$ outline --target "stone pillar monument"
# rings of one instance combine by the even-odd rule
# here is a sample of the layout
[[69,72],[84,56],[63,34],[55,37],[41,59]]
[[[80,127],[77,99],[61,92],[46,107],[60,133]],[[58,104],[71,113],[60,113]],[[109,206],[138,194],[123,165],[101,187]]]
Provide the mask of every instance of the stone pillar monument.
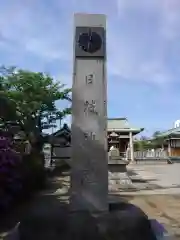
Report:
[[100,212],[108,210],[108,171],[107,148],[107,101],[106,62],[106,19],[105,15],[95,14],[75,14],[74,45],[74,62],[72,96],[72,153],[71,186],[71,192],[70,203],[71,209],[76,211],[85,210],[92,212]]

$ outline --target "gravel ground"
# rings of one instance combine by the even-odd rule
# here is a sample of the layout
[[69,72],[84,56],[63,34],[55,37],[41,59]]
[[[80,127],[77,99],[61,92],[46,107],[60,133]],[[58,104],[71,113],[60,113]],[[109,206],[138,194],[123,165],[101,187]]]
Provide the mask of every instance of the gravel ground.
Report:
[[145,212],[146,212],[150,219],[156,219],[161,223],[162,223],[170,235],[172,235],[176,237],[176,239],[180,239],[180,194],[179,196],[175,195],[176,196],[170,195],[158,195],[146,196],[143,195],[139,196],[134,196],[128,200],[130,201],[130,202],[138,206]]
[[146,165],[148,164],[142,165],[134,164],[128,166],[128,171],[134,175],[132,177],[138,178],[136,179],[141,179],[148,182],[149,185],[154,184],[154,186],[157,186],[157,189],[170,188],[177,188],[177,190],[180,194],[180,165],[179,163],[175,164],[177,163],[168,165],[170,164],[163,165],[165,164],[159,165]]

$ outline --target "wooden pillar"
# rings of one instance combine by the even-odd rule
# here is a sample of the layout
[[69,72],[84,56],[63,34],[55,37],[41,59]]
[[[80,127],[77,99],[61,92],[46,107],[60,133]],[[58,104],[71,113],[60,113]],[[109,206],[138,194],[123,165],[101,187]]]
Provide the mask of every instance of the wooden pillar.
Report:
[[171,141],[169,139],[168,144],[168,156],[171,156]]
[[120,153],[121,151],[121,142],[119,137],[118,141],[119,139],[119,146],[118,147]]
[[135,161],[134,160],[134,152],[133,139],[132,132],[129,132],[129,142],[130,152],[131,162]]

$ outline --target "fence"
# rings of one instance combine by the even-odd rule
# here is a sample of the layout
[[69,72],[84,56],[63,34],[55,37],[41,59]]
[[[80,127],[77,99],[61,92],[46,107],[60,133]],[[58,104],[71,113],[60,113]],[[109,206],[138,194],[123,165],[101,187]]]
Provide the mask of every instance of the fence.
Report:
[[43,148],[44,157],[45,161],[45,168],[53,168],[55,167],[64,165],[65,163],[70,165],[71,161],[71,147],[69,146],[64,146],[64,147],[57,144],[52,144],[54,145],[49,144],[45,144]]
[[[59,166],[65,163],[71,165],[71,146],[60,147],[59,145],[52,145],[52,151],[50,145],[46,146],[44,150],[46,167],[50,167],[50,163],[51,161],[53,165],[58,166],[59,164]],[[134,154],[134,159],[137,160],[167,160],[168,158],[168,156],[167,151],[160,149],[152,150],[154,149],[150,150],[140,151],[135,151]],[[131,159],[131,158],[129,150],[128,152],[122,152],[120,153],[120,157],[126,159]],[[47,146],[47,150],[46,148]]]
[[71,146],[60,146],[59,144],[56,144],[52,145],[52,161],[56,167],[61,166],[65,164],[66,164],[70,165],[71,163]]
[[49,144],[44,144],[43,149],[44,157],[45,165],[44,163],[45,168],[49,168],[51,165],[51,145]]
[[160,149],[153,150],[152,148],[152,150],[140,151],[138,151],[134,152],[134,156],[135,160],[160,160],[167,159],[168,157],[167,151]]

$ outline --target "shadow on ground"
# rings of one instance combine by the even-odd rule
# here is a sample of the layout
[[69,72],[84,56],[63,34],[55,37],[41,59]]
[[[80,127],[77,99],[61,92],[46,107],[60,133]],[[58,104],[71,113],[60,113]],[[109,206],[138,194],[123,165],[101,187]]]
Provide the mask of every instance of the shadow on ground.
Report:
[[66,202],[61,200],[60,196],[56,196],[51,194],[45,194],[47,195],[42,195],[35,200],[29,207],[29,208],[26,212],[26,213],[22,218],[21,220],[20,231],[22,239],[26,240],[35,239],[33,240],[40,239],[44,239],[42,240],[51,239],[58,239],[55,237],[60,237],[62,234],[66,225],[65,222],[66,222],[66,218],[68,206]]
[[62,169],[57,172],[52,174],[48,179],[46,188],[41,192],[38,193],[19,205],[9,213],[3,216],[0,216],[0,238],[5,235],[12,229],[13,229],[18,222],[21,222],[20,227],[23,238],[21,239],[41,239],[34,236],[39,236],[39,232],[43,233],[49,237],[45,238],[44,234],[42,239],[52,239],[48,235],[51,231],[55,232],[59,231],[60,226],[62,226],[65,213],[67,210],[67,194],[55,194],[57,189],[61,189],[63,185],[62,180],[58,180],[58,176],[60,177],[67,172],[68,169]]
[[[104,238],[98,234],[103,231],[107,219],[108,225],[112,220],[113,224],[111,225],[113,232],[117,232],[114,226],[114,219],[117,211],[123,211],[132,204],[128,203],[133,201],[135,197],[126,195],[120,196],[112,192],[109,196],[109,209],[111,213],[115,213],[115,215],[108,216],[105,220],[101,218],[97,219],[85,212],[78,214],[69,211],[69,207],[68,203],[69,195],[68,189],[69,187],[69,168],[64,168],[54,172],[49,179],[46,189],[35,196],[28,202],[24,203],[11,213],[0,221],[0,232],[9,232],[20,221],[20,240],[34,240],[38,239],[49,240],[63,239],[67,240],[72,239],[82,239],[83,235],[85,240],[92,239],[96,239],[100,240]],[[79,229],[81,229],[81,238],[79,238]],[[72,231],[68,232],[70,228]],[[132,171],[132,175],[135,175]],[[103,226],[99,223],[103,223]]]
[[[97,239],[102,239],[99,235],[97,227],[98,227],[98,222],[91,216],[87,213],[83,213],[77,216],[76,214],[69,211],[69,207],[68,202],[69,195],[68,191],[66,192],[58,191],[69,182],[65,180],[61,181],[62,176],[69,176],[68,169],[63,169],[63,171],[52,175],[48,182],[48,189],[45,190],[33,197],[30,201],[23,204],[16,209],[10,214],[3,218],[0,222],[0,233],[3,233],[4,236],[11,231],[18,222],[20,222],[19,230],[20,234],[20,239],[25,240],[32,240],[41,239],[45,240],[68,239],[74,239],[74,236],[79,234],[78,227],[84,230],[83,231],[86,236],[86,240],[88,235],[91,240],[95,235],[99,236]],[[121,210],[124,208],[128,201],[132,199],[132,197],[122,197],[111,194],[109,200],[109,209],[111,212]],[[68,229],[72,229],[70,235],[67,235]],[[73,222],[72,226],[68,225]]]

